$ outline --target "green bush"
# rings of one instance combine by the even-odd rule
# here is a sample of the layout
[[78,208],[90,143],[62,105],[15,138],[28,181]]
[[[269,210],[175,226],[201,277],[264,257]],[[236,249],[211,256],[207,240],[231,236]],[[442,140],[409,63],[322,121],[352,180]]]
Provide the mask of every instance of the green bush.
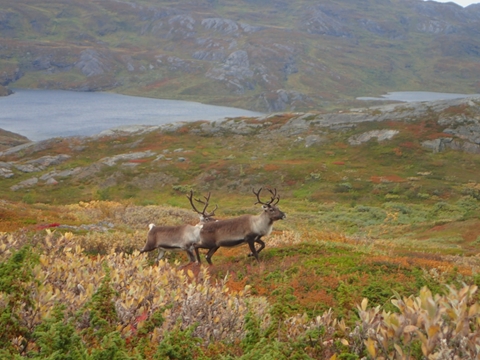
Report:
[[33,252],[29,246],[24,246],[14,253],[5,261],[0,264],[0,292],[4,298],[3,305],[0,302],[0,347],[5,351],[16,351],[12,344],[12,339],[17,338],[23,338],[22,342],[19,346],[19,350],[22,351],[31,335],[31,330],[28,323],[23,320],[22,312],[33,312],[35,307],[32,297],[32,288],[35,284],[32,271],[33,267],[38,261],[38,256]]
[[110,333],[115,331],[118,320],[114,302],[114,291],[110,283],[111,282],[110,271],[106,264],[104,264],[103,268],[106,274],[100,286],[85,307],[76,316],[80,318],[84,313],[88,313],[88,325],[85,325],[83,331],[87,338],[101,340]]
[[186,330],[182,330],[178,324],[175,329],[165,333],[163,340],[160,343],[154,357],[155,360],[188,360],[205,359],[200,344],[202,339],[191,336],[195,330],[196,325],[189,326]]
[[38,351],[31,351],[28,357],[34,359],[70,360],[83,359],[87,359],[87,352],[85,346],[80,337],[76,332],[75,328],[72,324],[72,322],[65,319],[64,311],[65,307],[62,305],[58,305],[53,309],[51,318],[44,319],[42,323],[35,329],[33,336],[39,349]]

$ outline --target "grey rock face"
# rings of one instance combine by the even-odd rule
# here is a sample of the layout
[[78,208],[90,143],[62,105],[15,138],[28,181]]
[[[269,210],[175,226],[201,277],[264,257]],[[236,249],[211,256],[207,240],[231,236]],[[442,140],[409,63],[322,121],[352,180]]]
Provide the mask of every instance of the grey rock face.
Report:
[[12,166],[12,164],[7,162],[0,161],[0,166],[1,168],[5,168],[10,169]]
[[232,20],[228,19],[218,18],[207,18],[202,20],[202,25],[205,29],[209,30],[213,30],[221,33],[227,35],[238,35],[239,27],[237,23]]
[[441,152],[448,148],[453,139],[451,138],[437,138],[439,139],[429,140],[422,142],[422,146],[426,148],[431,150],[436,153]]
[[365,142],[367,142],[373,138],[377,138],[378,141],[383,141],[392,139],[393,137],[399,133],[399,131],[397,130],[373,130],[357,135],[355,135],[349,138],[348,141],[350,145],[359,145]]
[[3,167],[0,166],[0,177],[6,178],[10,178],[14,176],[14,173],[9,168]]
[[468,141],[476,144],[480,144],[480,123],[474,123],[474,124],[458,126],[458,127],[453,129],[449,128],[444,130],[445,133],[452,134],[458,136],[458,137]]
[[237,50],[230,54],[223,63],[209,70],[206,75],[209,78],[221,81],[234,88],[234,91],[240,94],[244,93],[246,89],[253,89],[253,85],[250,79],[253,77],[254,73],[250,68],[249,57],[247,52],[243,50]]
[[325,9],[319,6],[308,8],[300,26],[300,28],[307,32],[311,34],[315,34],[335,36],[339,37],[344,36],[350,36],[349,29],[344,25],[340,19],[335,17],[334,13]]
[[35,178],[28,179],[17,184],[9,188],[13,191],[17,191],[17,190],[29,187],[31,187],[37,184],[39,180],[38,178],[34,177]]
[[288,109],[293,110],[295,109],[295,104],[308,103],[312,100],[310,98],[296,91],[288,91],[284,89],[279,89],[272,92],[262,94],[261,97],[262,100],[265,104],[269,112],[279,112],[284,111]]
[[71,156],[64,154],[53,156],[46,156],[36,159],[27,161],[23,164],[15,164],[15,168],[25,173],[36,172],[44,170],[48,167],[53,165],[57,165],[69,159]]
[[76,174],[80,172],[82,168],[81,167],[77,167],[77,168],[65,170],[63,171],[52,171],[43,175],[38,178],[42,181],[47,181],[52,178],[54,177],[61,178],[65,178]]
[[23,72],[18,68],[13,69],[15,70],[3,70],[0,74],[0,85],[6,86],[7,85],[18,80],[19,79],[23,76]]
[[309,135],[305,137],[305,147],[309,147],[326,143],[329,140],[325,137],[323,137],[319,135],[313,134],[315,135]]
[[39,167],[37,167],[33,165],[16,164],[15,167],[16,169],[25,173],[37,172],[43,170]]
[[30,142],[28,143],[23,144],[13,147],[12,147],[1,152],[0,153],[0,157],[11,155],[19,152],[30,147],[34,147],[36,143],[34,142]]
[[480,154],[480,145],[475,144],[468,142],[455,140],[448,144],[448,146],[453,150],[463,151],[465,152],[475,154]]
[[26,162],[27,164],[31,164],[43,168],[49,167],[47,166],[57,165],[71,158],[71,155],[61,154],[60,155],[52,156],[44,156],[40,158],[32,160]]
[[83,74],[88,77],[99,75],[101,75],[109,71],[110,69],[108,65],[109,61],[106,61],[105,56],[101,55],[97,50],[93,49],[87,49],[82,51],[80,55],[80,59],[75,65],[76,68],[80,69]]
[[106,165],[111,166],[115,165],[117,162],[122,161],[135,160],[153,156],[157,153],[154,152],[149,150],[148,151],[142,152],[137,152],[133,153],[123,154],[116,155],[112,157],[102,158],[104,159],[99,160],[99,162]]

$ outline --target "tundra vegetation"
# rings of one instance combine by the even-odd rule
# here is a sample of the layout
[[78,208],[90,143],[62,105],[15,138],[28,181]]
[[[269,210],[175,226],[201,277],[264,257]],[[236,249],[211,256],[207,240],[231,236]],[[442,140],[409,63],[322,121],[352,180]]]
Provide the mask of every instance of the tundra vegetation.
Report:
[[[469,107],[451,107],[441,114],[429,112],[418,120],[359,123],[336,132],[307,126],[306,133],[281,136],[277,135],[297,114],[278,114],[265,119],[231,119],[231,130],[212,123],[179,124],[174,131],[153,130],[131,134],[121,133],[95,138],[53,139],[13,153],[4,153],[1,159],[13,175],[0,179],[0,358],[21,359],[457,359],[477,358],[480,352],[479,247],[480,155],[450,148],[435,153],[421,144],[447,136],[439,120],[453,115],[457,120],[478,117]],[[251,188],[275,187],[282,196],[281,208],[289,217],[275,223],[272,233],[262,239],[266,244],[257,261],[248,255],[248,246],[218,249],[213,265],[186,264],[186,253],[169,253],[156,264],[154,253],[140,254],[150,223],[168,226],[198,223],[198,215],[192,211],[185,195],[212,193],[212,203],[219,204],[215,214],[219,219],[259,213]],[[372,139],[354,146],[347,141],[355,136],[382,129],[399,131],[389,140]],[[68,154],[60,164],[35,170],[24,166],[29,160]],[[34,176],[40,180],[17,191],[15,186]],[[117,156],[126,153],[143,154],[135,159]],[[45,181],[54,176],[55,183]]]

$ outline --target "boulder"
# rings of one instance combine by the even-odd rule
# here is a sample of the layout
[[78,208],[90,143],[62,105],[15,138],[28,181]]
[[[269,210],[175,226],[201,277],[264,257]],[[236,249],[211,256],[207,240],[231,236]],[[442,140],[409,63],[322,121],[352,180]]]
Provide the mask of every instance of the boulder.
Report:
[[33,177],[35,178],[28,179],[10,187],[10,190],[15,191],[19,190],[24,188],[31,187],[37,184],[39,180],[37,177]]
[[0,167],[0,177],[6,178],[10,178],[14,176],[14,174],[10,169],[6,168]]
[[352,136],[348,139],[349,145],[359,145],[363,143],[367,142],[373,138],[377,138],[378,141],[382,141],[389,140],[400,132],[397,130],[383,129],[385,130],[374,130],[370,131],[360,134]]
[[422,146],[426,148],[431,150],[436,153],[444,151],[448,146],[448,144],[452,142],[453,138],[437,138],[439,139],[429,140],[422,142]]

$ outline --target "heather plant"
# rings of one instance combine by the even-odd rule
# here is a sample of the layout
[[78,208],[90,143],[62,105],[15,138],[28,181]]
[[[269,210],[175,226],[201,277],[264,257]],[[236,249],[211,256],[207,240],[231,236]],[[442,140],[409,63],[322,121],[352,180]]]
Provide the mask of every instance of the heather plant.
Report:
[[[187,329],[207,346],[212,342],[232,343],[243,337],[245,316],[248,310],[248,288],[237,291],[230,290],[227,285],[228,277],[218,282],[212,281],[205,266],[196,276],[189,268],[187,272],[177,268],[179,264],[172,264],[162,261],[155,267],[149,266],[138,252],[128,255],[111,251],[105,255],[87,256],[76,240],[76,236],[70,233],[59,235],[53,231],[48,230],[44,240],[36,243],[39,254],[35,262],[27,247],[15,251],[14,244],[2,254],[1,292],[2,320],[8,331],[2,332],[2,343],[6,352],[20,354],[28,347],[36,346],[53,338],[60,344],[48,347],[45,343],[41,348],[44,353],[56,353],[66,340],[61,338],[60,329],[66,334],[74,327],[76,333],[89,348],[94,348],[88,353],[95,358],[112,358],[104,354],[113,354],[124,359],[126,342],[140,344],[150,353],[152,344],[159,343],[177,331],[183,332]],[[253,311],[261,319],[265,318],[267,306],[265,301],[259,298],[252,302]],[[57,306],[62,306],[64,317],[60,316]],[[148,332],[148,344],[144,343]]]
[[137,230],[130,233],[123,231],[114,230],[107,232],[90,232],[83,234],[79,234],[75,236],[77,244],[81,246],[84,251],[90,254],[100,254],[105,255],[111,252],[112,250],[118,253],[124,252],[125,253],[133,253],[133,251],[141,249],[145,242],[148,228],[144,230]]
[[[109,221],[119,225],[126,225],[138,229],[147,229],[150,223],[154,223],[158,225],[176,225],[187,222],[192,223],[198,222],[198,216],[190,210],[162,205],[158,206],[151,205],[145,206],[137,206],[127,202],[103,201],[92,201],[88,202],[81,202],[66,206],[67,210],[75,214],[78,220],[84,223],[96,223],[100,221]],[[185,205],[189,204],[185,198]]]
[[427,288],[423,288],[417,297],[411,296],[407,297],[397,294],[391,303],[397,308],[397,312],[384,311],[378,306],[374,308],[368,308],[368,299],[364,299],[358,307],[358,311],[360,319],[346,341],[351,346],[353,351],[359,355],[365,352],[374,359],[404,359],[417,358],[423,356],[428,359],[474,359],[480,355],[480,308],[478,302],[473,302],[473,297],[477,290],[477,286],[464,286],[461,290],[447,285],[448,291],[446,295],[435,295]]
[[[74,233],[58,230],[24,231],[0,235],[1,292],[2,320],[7,330],[1,334],[4,347],[0,355],[7,358],[124,359],[142,358],[243,359],[269,358],[332,359],[434,357],[440,354],[461,358],[472,356],[477,343],[476,286],[464,293],[453,286],[478,282],[476,257],[444,256],[432,252],[461,245],[461,238],[438,234],[435,241],[426,240],[411,246],[409,242],[347,235],[328,229],[317,230],[317,217],[306,217],[307,227],[293,214],[293,220],[301,231],[277,230],[270,236],[260,264],[252,264],[243,248],[231,250],[236,256],[220,256],[214,267],[191,265],[181,267],[177,261],[161,261],[153,267],[147,256],[134,250],[144,243],[146,230],[130,228],[124,221],[129,218],[136,221],[145,214],[171,212],[168,219],[174,222],[189,212],[174,208],[154,207],[147,209],[130,205],[92,203],[87,206],[74,205],[69,211],[90,222],[97,216],[125,227],[103,232],[89,231]],[[322,217],[335,213],[364,214],[366,219],[376,219],[380,224],[363,228],[383,235],[400,226],[399,217],[440,212],[447,217],[463,208],[457,203],[447,207],[440,201],[433,206],[387,203],[380,207],[357,205],[349,207],[331,204],[318,205]],[[435,302],[440,315],[428,318],[430,307],[423,308],[422,302]],[[398,334],[386,320],[408,322]],[[399,306],[402,301],[416,313],[407,317]],[[438,324],[443,335],[433,338],[433,324]],[[417,298],[407,295],[427,285]],[[410,326],[414,315],[419,320],[414,331]],[[402,255],[394,253],[397,246],[408,250]],[[19,296],[19,301],[7,307],[12,296]],[[429,254],[420,255],[419,249],[430,249]],[[15,284],[15,291],[4,290]],[[468,205],[475,200],[464,198]],[[423,343],[429,354],[424,356]],[[76,216],[66,216],[76,222]],[[465,303],[465,312],[459,305]]]
[[334,344],[338,335],[345,334],[347,327],[345,324],[345,320],[336,318],[332,309],[329,310],[311,319],[305,314],[297,314],[284,320],[286,328],[284,341],[292,342],[295,341],[299,342],[305,350],[306,353],[313,358],[320,359],[329,359],[336,353],[340,352],[342,347],[340,344],[349,345],[343,338],[338,344]]
[[461,190],[462,194],[473,197],[477,200],[480,200],[480,184],[476,182],[471,182],[464,184],[461,186]]
[[477,213],[479,206],[478,199],[470,195],[469,195],[461,197],[455,204],[464,212],[464,218],[468,218],[475,215]]

